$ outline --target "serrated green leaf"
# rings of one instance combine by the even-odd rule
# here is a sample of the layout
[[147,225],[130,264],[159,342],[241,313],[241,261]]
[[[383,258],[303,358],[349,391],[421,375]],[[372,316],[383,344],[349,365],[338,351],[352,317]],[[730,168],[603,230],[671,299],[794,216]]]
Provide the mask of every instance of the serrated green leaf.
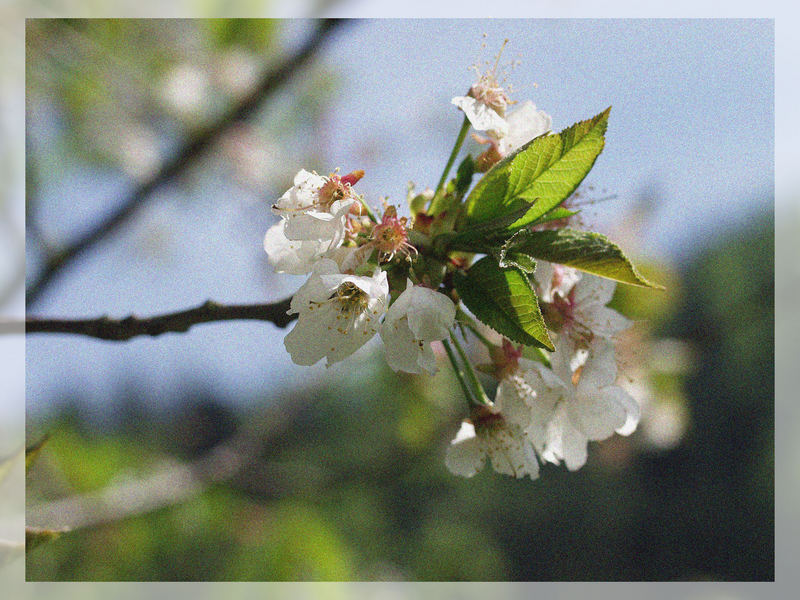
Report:
[[517,268],[526,273],[531,274],[535,272],[536,264],[534,258],[527,254],[516,250],[516,239],[521,236],[527,234],[527,230],[518,230],[501,244],[499,247],[493,248],[491,253],[496,259],[500,267],[504,269],[511,267]]
[[536,267],[536,261],[529,255],[518,252],[507,252],[498,258],[498,263],[501,268],[516,268],[528,274],[533,274]]
[[623,283],[658,289],[665,289],[661,286],[650,282],[641,276],[619,247],[602,234],[568,229],[559,230],[529,231],[521,235],[516,235],[510,242],[507,251],[522,252],[536,258],[565,265],[596,275]]
[[30,527],[26,526],[25,531],[25,552],[27,553],[44,543],[51,541],[59,537],[68,530],[66,529],[50,529],[35,527]]
[[561,206],[557,206],[540,217],[530,224],[531,226],[538,225],[554,221],[568,218],[580,212],[580,210],[570,210]]
[[468,222],[477,223],[507,214],[524,206],[529,206],[529,211],[509,228],[520,227],[536,220],[560,204],[574,191],[591,169],[597,157],[604,147],[604,137],[611,107],[591,119],[577,123],[557,134],[539,136],[496,164],[486,174],[476,185],[467,198],[465,208]]
[[483,323],[511,340],[522,344],[554,349],[541,314],[536,295],[524,273],[515,268],[502,269],[493,257],[486,256],[475,263],[465,274],[457,273],[454,281],[456,289],[467,308]]

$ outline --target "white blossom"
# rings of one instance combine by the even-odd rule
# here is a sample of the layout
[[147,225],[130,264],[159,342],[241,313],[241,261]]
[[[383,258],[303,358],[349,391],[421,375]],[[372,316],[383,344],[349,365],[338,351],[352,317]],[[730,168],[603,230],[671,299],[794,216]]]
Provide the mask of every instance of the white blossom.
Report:
[[[586,462],[588,441],[606,439],[616,432],[627,435],[632,432],[639,418],[640,409],[637,403],[620,387],[614,384],[617,371],[612,342],[599,336],[593,340],[588,349],[588,355],[584,364],[574,371],[570,366],[572,356],[563,344],[551,356],[552,371],[539,363],[532,363],[533,369],[527,373],[526,379],[536,391],[536,402],[542,402],[547,410],[553,409],[553,415],[546,426],[544,434],[545,445],[541,455],[545,460],[557,463],[563,460],[570,470],[578,469]],[[541,435],[541,430],[534,432],[529,429],[528,434]]]
[[558,344],[570,352],[572,369],[577,368],[586,358],[588,346],[594,338],[612,339],[620,332],[630,327],[631,323],[628,319],[606,305],[612,298],[616,284],[611,280],[585,273],[581,274],[574,269],[560,265],[553,265],[541,260],[534,275],[539,285],[544,311],[548,317],[549,325],[558,331]]
[[326,177],[302,169],[295,175],[293,187],[286,191],[273,207],[273,212],[287,220],[284,233],[288,239],[298,241],[309,240],[329,242],[331,247],[336,247],[341,243],[350,207],[356,201],[352,196],[350,184],[336,174]]
[[286,191],[273,207],[273,212],[281,216],[281,221],[270,228],[265,236],[264,247],[275,270],[292,274],[303,274],[309,272],[317,260],[324,256],[341,259],[345,255],[333,253],[344,242],[350,207],[355,201],[350,187],[363,175],[363,171],[357,171],[341,178],[335,173],[328,178],[301,169],[295,177],[293,187]]
[[285,337],[284,343],[294,362],[301,365],[312,365],[326,356],[328,365],[348,357],[370,339],[378,330],[379,320],[386,310],[389,291],[386,273],[377,269],[372,277],[340,274],[337,262],[323,257],[316,263],[309,279],[297,292],[292,299],[289,314],[298,313],[298,321],[291,332]]
[[540,471],[534,447],[525,431],[525,429],[537,415],[523,399],[523,394],[536,393],[532,390],[525,390],[522,395],[512,388],[520,381],[507,383],[505,378],[499,388],[493,404],[474,410],[469,421],[463,422],[460,430],[447,449],[445,463],[449,470],[455,474],[467,477],[473,476],[482,468],[487,455],[493,468],[499,473],[521,478],[527,475],[532,479],[536,479]]
[[264,248],[268,256],[268,261],[273,267],[276,272],[298,275],[309,273],[315,264],[329,249],[332,241],[320,240],[291,240],[286,237],[285,230],[287,222],[284,218],[269,228],[264,239]]
[[479,75],[478,81],[472,86],[466,96],[459,96],[452,98],[451,102],[463,111],[474,129],[478,131],[487,131],[492,135],[500,137],[506,134],[508,130],[508,125],[505,119],[505,109],[511,102],[504,88],[498,83],[496,73],[497,64],[491,70]]
[[454,303],[447,296],[434,290],[413,284],[409,281],[406,288],[389,308],[380,333],[385,346],[387,362],[394,371],[403,371],[411,373],[420,373],[424,369],[433,374],[436,370],[436,361],[430,342],[446,338],[454,322],[456,310]]

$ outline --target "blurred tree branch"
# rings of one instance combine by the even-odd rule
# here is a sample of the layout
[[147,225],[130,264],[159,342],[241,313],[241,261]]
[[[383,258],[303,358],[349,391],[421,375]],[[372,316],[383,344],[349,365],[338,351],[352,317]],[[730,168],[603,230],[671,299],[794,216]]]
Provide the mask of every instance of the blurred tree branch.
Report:
[[281,301],[265,304],[225,305],[210,301],[192,309],[146,318],[140,318],[132,315],[122,319],[112,319],[106,316],[92,319],[61,319],[29,317],[24,321],[0,321],[0,334],[9,333],[63,333],[84,335],[106,340],[124,341],[140,335],[155,336],[170,332],[185,332],[195,324],[232,320],[257,320],[271,322],[279,327],[285,327],[298,316],[286,314],[292,299],[288,298]]
[[175,178],[212,147],[215,142],[234,125],[249,118],[267,98],[289,80],[294,73],[308,62],[334,28],[340,24],[342,20],[328,19],[322,21],[317,29],[300,49],[293,55],[264,75],[253,91],[214,123],[198,132],[167,162],[148,180],[137,187],[121,203],[120,207],[84,235],[49,258],[38,277],[26,289],[26,301],[28,305],[33,304],[52,281],[77,257],[103,239],[132,217],[142,205],[144,200],[157,189]]
[[[231,481],[259,463],[264,449],[277,441],[280,435],[290,428],[310,400],[310,396],[296,399],[290,406],[272,406],[251,417],[236,434],[212,447],[201,456],[187,462],[169,459],[154,465],[148,473],[119,480],[103,489],[27,506],[26,522],[36,524],[57,524],[59,529],[53,531],[73,530],[113,523],[185,502],[206,491],[211,485]],[[289,494],[294,486],[307,481],[308,472],[298,480],[294,466],[271,465],[270,472],[274,479],[274,491],[280,495]],[[317,480],[323,485],[331,485],[331,473],[317,473]]]

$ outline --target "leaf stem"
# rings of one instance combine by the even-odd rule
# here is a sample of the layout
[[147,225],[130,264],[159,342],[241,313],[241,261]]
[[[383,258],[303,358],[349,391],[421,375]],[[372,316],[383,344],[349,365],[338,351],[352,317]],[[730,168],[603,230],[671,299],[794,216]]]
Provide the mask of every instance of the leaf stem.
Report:
[[467,117],[465,116],[454,146],[452,150],[447,163],[441,176],[434,193],[435,198],[443,186],[460,150],[470,126],[470,123]]
[[464,363],[468,381],[471,383],[473,389],[477,396],[476,400],[476,404],[481,405],[489,405],[491,402],[485,392],[482,385],[479,380],[460,343],[454,333],[451,332],[450,337],[454,344],[459,355]]
[[449,343],[445,338],[442,342],[444,347],[463,392],[467,401],[468,407],[471,410],[475,403],[470,390],[466,382],[463,370],[461,368],[458,364],[457,360]]

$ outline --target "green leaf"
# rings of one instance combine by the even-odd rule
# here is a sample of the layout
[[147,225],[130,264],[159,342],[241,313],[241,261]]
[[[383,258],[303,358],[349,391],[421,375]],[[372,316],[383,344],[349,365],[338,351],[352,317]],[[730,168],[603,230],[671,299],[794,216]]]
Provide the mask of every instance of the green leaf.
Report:
[[562,219],[568,218],[580,212],[579,210],[570,210],[561,206],[557,206],[540,217],[530,224],[531,226],[538,225]]
[[25,548],[26,554],[42,544],[54,540],[67,531],[67,529],[50,529],[26,526],[25,531]]
[[42,449],[49,438],[49,434],[45,434],[39,441],[30,446],[26,447],[25,452],[25,464],[26,472],[29,470],[37,458]]
[[508,214],[476,224],[456,232],[449,232],[437,235],[433,241],[434,248],[442,252],[449,250],[455,250],[469,252],[485,252],[487,247],[500,244],[509,237],[508,226],[527,212],[527,206]]
[[529,211],[509,228],[516,228],[534,221],[553,209],[570,196],[588,173],[604,146],[604,137],[611,107],[591,119],[577,123],[557,134],[539,136],[496,164],[486,174],[476,185],[466,200],[466,213],[468,222],[477,223],[510,213],[525,206],[529,206]]
[[519,230],[501,245],[500,247],[493,250],[492,254],[496,259],[500,267],[504,269],[511,267],[517,268],[528,274],[535,273],[536,264],[534,258],[528,254],[516,250],[515,245],[516,238],[526,233],[525,230]]
[[650,282],[640,275],[631,262],[623,253],[621,249],[602,234],[568,229],[559,230],[529,231],[513,236],[508,243],[507,252],[521,252],[536,258],[565,265],[596,275],[623,283],[658,289],[665,289],[661,286]]
[[466,192],[470,187],[475,170],[475,164],[471,155],[467,155],[465,159],[459,164],[454,182],[455,192],[459,199],[463,197]]
[[465,274],[457,272],[454,281],[456,289],[467,308],[482,322],[507,338],[522,344],[536,346],[554,350],[538,305],[538,299],[525,274],[516,268],[502,269],[493,257],[486,256],[475,263]]

